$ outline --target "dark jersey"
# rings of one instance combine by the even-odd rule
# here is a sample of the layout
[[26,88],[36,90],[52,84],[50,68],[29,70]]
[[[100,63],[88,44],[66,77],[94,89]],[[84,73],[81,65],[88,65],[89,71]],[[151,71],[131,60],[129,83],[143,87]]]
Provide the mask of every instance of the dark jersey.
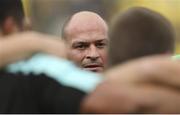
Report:
[[0,72],[0,113],[78,113],[79,111],[80,104],[82,100],[85,95],[85,93],[76,89],[69,87],[64,86],[54,80],[43,74],[37,75],[32,74],[26,75],[20,73],[16,74],[12,74],[4,72]]

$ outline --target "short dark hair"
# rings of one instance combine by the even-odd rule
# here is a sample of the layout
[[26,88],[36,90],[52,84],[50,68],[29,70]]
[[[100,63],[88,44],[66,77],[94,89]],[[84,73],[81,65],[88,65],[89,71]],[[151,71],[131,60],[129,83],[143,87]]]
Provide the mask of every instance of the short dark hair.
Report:
[[118,16],[110,28],[110,32],[109,35],[110,39],[109,56],[109,64],[110,66],[118,64],[125,61],[143,56],[146,56],[156,54],[160,54],[169,52],[173,53],[175,45],[175,39],[174,30],[170,22],[164,17],[160,14],[156,12],[146,8],[140,7],[135,7],[131,8],[121,15]]
[[17,23],[18,25],[22,25],[24,14],[23,10],[23,6],[21,0],[0,0],[0,25],[1,27],[4,21],[8,16],[12,16]]

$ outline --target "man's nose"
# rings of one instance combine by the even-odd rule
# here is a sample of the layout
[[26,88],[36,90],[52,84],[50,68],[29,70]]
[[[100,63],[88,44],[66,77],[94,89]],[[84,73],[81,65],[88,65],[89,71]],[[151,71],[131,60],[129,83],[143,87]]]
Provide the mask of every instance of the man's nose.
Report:
[[87,51],[87,56],[86,56],[88,59],[95,60],[99,58],[100,56],[97,48],[95,47],[97,46],[91,45],[89,48],[88,53]]

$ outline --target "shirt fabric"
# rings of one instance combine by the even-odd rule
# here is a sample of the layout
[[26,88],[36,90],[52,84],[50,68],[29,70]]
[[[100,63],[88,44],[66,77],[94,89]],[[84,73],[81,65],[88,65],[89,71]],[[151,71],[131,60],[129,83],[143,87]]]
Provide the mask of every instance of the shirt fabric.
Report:
[[96,87],[103,79],[103,77],[99,74],[94,73],[92,72],[81,70],[81,69],[76,67],[73,63],[67,60],[58,58],[58,57],[53,56],[44,54],[39,54],[32,56],[30,59],[18,62],[7,66],[7,71],[13,73],[21,72],[25,74],[28,74],[32,72],[33,74],[37,75],[42,73],[54,79],[63,85],[73,87],[85,92],[92,92]]
[[18,73],[14,74],[5,72],[0,72],[0,112],[1,114],[8,113],[79,113],[80,105],[80,104],[86,93],[74,88],[61,85],[59,82],[57,82],[51,78],[43,74],[35,75],[31,73],[27,75],[21,74],[23,73]]

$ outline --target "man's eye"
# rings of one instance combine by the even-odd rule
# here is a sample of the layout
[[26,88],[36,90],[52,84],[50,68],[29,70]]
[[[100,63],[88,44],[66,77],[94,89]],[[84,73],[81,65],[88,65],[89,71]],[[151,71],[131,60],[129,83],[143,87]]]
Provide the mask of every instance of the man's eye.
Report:
[[97,42],[96,47],[101,48],[102,48],[106,47],[106,43],[98,43]]
[[78,45],[74,47],[76,48],[74,49],[78,49],[82,50],[86,48],[86,45]]

